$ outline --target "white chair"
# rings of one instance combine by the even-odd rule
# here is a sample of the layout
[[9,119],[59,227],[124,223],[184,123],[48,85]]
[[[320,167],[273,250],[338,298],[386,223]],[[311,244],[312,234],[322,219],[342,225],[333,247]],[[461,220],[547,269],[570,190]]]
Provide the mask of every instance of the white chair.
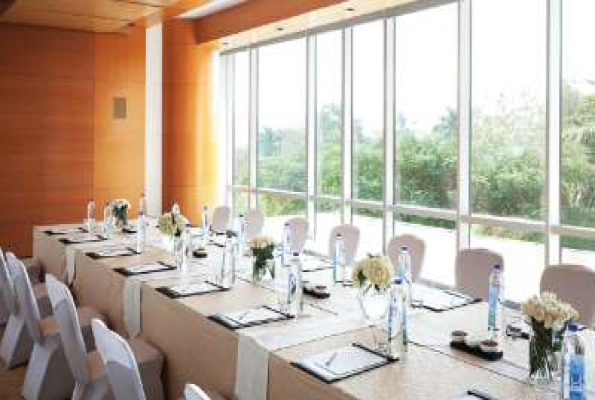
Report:
[[202,389],[197,386],[193,384],[186,384],[185,388],[184,393],[185,400],[211,400],[210,396],[207,395]]
[[407,247],[411,260],[411,266],[412,278],[414,282],[418,280],[421,275],[425,254],[425,245],[424,241],[416,236],[409,234],[404,234],[392,237],[387,246],[387,255],[395,267],[398,263],[398,259],[403,247]]
[[[159,376],[160,371],[158,375],[148,376],[144,374],[147,369],[140,365],[140,370],[135,353],[128,342],[116,333],[108,329],[102,321],[98,320],[92,320],[93,330],[98,351],[104,364],[109,384],[116,400],[150,400],[163,399],[163,387]],[[163,363],[162,357],[160,362]]]
[[334,253],[335,245],[337,234],[341,233],[345,246],[345,261],[347,265],[353,265],[359,244],[360,234],[360,230],[356,226],[349,224],[334,226],[329,235],[329,256],[332,260]]
[[219,206],[214,208],[213,213],[211,229],[217,233],[225,233],[229,228],[231,216],[231,208],[227,206]]
[[486,300],[488,298],[489,278],[494,265],[500,265],[504,272],[504,261],[502,256],[495,252],[485,249],[466,249],[460,251],[457,255],[455,264],[455,275],[456,289],[475,298]]
[[245,217],[245,235],[246,240],[250,240],[257,235],[261,234],[263,228],[264,222],[264,214],[258,209],[251,209],[246,212]]
[[[18,303],[14,281],[14,277],[25,271],[22,263],[10,252],[6,254],[6,259],[0,255],[0,287],[2,291],[2,302],[9,313],[8,321],[6,327],[0,346],[0,357],[4,362],[6,367],[10,369],[22,364],[26,363],[30,356],[33,348],[33,343],[26,329],[24,315]],[[38,284],[33,287],[34,298],[38,310],[41,316],[51,315],[51,305],[44,284]]]
[[98,352],[94,351],[87,354],[73,299],[67,287],[51,275],[47,275],[46,279],[48,290],[54,313],[54,317],[58,326],[62,345],[68,365],[74,378],[75,384],[71,399],[76,400],[102,400],[110,393],[107,379],[103,365]]
[[560,299],[571,304],[576,309],[579,314],[578,322],[592,328],[595,323],[595,270],[589,268],[581,265],[567,264],[550,265],[542,274],[540,285],[541,292],[547,291],[555,293]]
[[290,241],[291,252],[302,252],[307,238],[308,228],[308,223],[306,219],[302,217],[295,217],[288,220],[287,223],[289,224],[290,236]]

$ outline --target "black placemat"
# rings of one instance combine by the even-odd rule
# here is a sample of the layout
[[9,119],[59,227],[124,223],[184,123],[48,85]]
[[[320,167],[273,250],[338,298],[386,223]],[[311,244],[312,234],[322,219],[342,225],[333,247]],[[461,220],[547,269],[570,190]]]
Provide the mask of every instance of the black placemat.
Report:
[[79,227],[77,228],[72,228],[56,229],[52,229],[44,230],[43,232],[49,236],[53,236],[66,235],[80,233],[88,233],[88,232],[85,228]]
[[[180,286],[180,284],[177,284],[169,286],[164,286],[156,288],[157,291],[170,298],[175,299],[194,296],[202,295],[211,293],[228,291],[230,288],[225,287],[210,281],[201,282],[208,287],[192,292],[184,293],[180,293],[172,289],[172,288],[176,286]],[[190,283],[193,284],[200,284],[200,282]]]
[[263,308],[276,314],[274,317],[253,321],[242,322],[237,320],[226,314],[220,313],[209,316],[208,318],[232,330],[240,329],[255,326],[264,325],[269,323],[287,320],[294,318],[293,316],[282,312],[274,308],[264,305],[266,306],[257,307],[241,311],[244,313]]
[[[335,350],[325,352],[290,364],[304,371],[322,381],[329,384],[373,370],[398,361],[398,357],[392,357],[373,350],[367,346],[357,342],[349,346]],[[364,364],[355,368],[340,372],[336,372],[331,369],[331,362],[340,362],[340,354],[338,360],[334,361],[341,352],[345,354],[351,353],[355,356],[369,357]],[[326,362],[320,362],[321,358],[326,360]]]
[[105,237],[100,235],[96,235],[97,238],[93,240],[88,240],[80,241],[74,240],[74,241],[67,238],[63,238],[57,240],[60,240],[58,241],[66,245],[81,244],[89,243],[93,243],[106,241],[109,240]]
[[137,232],[137,228],[132,226],[126,226],[122,228],[122,233],[127,234],[136,234]]
[[467,353],[487,361],[497,361],[503,358],[503,351],[493,352],[486,352],[482,351],[480,347],[472,347],[463,342],[451,342],[450,347]]
[[141,253],[130,247],[126,247],[122,249],[124,249],[128,251],[129,252],[124,254],[110,255],[103,255],[99,254],[96,252],[87,252],[86,255],[91,258],[95,260],[102,259],[114,258],[125,257],[133,256],[141,254]]
[[159,262],[136,264],[138,265],[161,264],[163,268],[146,271],[141,271],[137,272],[128,270],[131,267],[127,267],[117,268],[113,270],[125,276],[131,276],[142,275],[146,274],[162,272],[166,271],[175,270],[176,268],[175,266],[161,261],[157,261]]

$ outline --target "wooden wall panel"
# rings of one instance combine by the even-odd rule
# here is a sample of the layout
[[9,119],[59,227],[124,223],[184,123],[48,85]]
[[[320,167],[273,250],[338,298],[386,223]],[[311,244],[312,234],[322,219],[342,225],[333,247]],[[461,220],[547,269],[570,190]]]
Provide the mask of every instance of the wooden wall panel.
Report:
[[[0,23],[0,186],[0,247],[12,249],[23,257],[31,254],[31,229],[33,225],[79,221],[84,218],[86,201],[94,196],[100,201],[107,198],[128,197],[135,206],[144,185],[145,54],[144,29],[128,35],[100,34]],[[120,121],[112,119],[111,100],[115,95],[128,98],[128,119]]]
[[94,38],[92,34],[6,24],[0,24],[0,115],[0,183],[2,187],[0,198],[0,246],[14,250],[20,255],[30,255],[31,227],[35,224],[80,220],[83,215],[85,200],[92,196],[93,184],[93,162]]
[[[145,29],[135,29],[129,35],[109,34],[97,34],[95,42],[95,88],[94,191],[96,202],[101,205],[110,199],[123,198],[130,200],[133,207],[132,216],[136,213],[139,198],[144,189],[145,119]],[[127,115],[125,119],[113,119],[113,101],[114,97],[124,97],[127,103]]]
[[218,186],[216,132],[212,113],[213,99],[212,95],[214,71],[212,71],[212,63],[214,52],[218,47],[214,44],[196,45],[193,25],[187,22],[174,20],[164,24],[163,75],[163,209],[169,209],[173,201],[177,200],[180,204],[183,214],[196,223],[200,222],[202,206],[206,204],[212,207],[218,204],[217,192]]

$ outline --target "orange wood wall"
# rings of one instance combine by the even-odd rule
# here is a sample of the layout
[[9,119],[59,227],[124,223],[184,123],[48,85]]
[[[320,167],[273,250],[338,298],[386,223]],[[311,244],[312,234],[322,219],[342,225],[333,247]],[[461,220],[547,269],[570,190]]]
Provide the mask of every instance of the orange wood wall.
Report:
[[[129,196],[133,201],[142,190],[144,177],[144,31],[127,36],[98,34],[0,23],[0,247],[15,250],[21,257],[31,254],[31,227],[36,224],[79,221],[84,217],[86,201],[95,196],[99,198]],[[111,119],[111,99],[115,94],[129,97],[129,115],[126,121],[117,123]]]
[[163,40],[163,209],[169,209],[173,200],[177,200],[180,204],[183,214],[193,222],[198,223],[203,205],[207,204],[212,208],[217,202],[217,139],[212,109],[213,72],[211,62],[217,45],[210,43],[197,47],[195,33],[192,24],[177,20],[172,20],[164,23]]
[[250,0],[239,5],[209,16],[199,19],[195,22],[196,34],[197,43],[204,43],[253,28],[309,12],[315,9],[329,6],[343,2],[344,0]]

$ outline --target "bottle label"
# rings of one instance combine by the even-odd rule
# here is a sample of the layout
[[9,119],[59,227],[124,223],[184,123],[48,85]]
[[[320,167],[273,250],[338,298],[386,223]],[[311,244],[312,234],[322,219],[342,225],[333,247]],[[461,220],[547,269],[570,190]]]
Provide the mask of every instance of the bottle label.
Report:
[[570,357],[569,376],[569,395],[570,400],[584,400],[584,356],[575,354]]
[[490,285],[489,292],[489,300],[488,323],[488,328],[492,330],[497,330],[497,325],[496,321],[497,317],[498,295],[497,289],[492,285]]

